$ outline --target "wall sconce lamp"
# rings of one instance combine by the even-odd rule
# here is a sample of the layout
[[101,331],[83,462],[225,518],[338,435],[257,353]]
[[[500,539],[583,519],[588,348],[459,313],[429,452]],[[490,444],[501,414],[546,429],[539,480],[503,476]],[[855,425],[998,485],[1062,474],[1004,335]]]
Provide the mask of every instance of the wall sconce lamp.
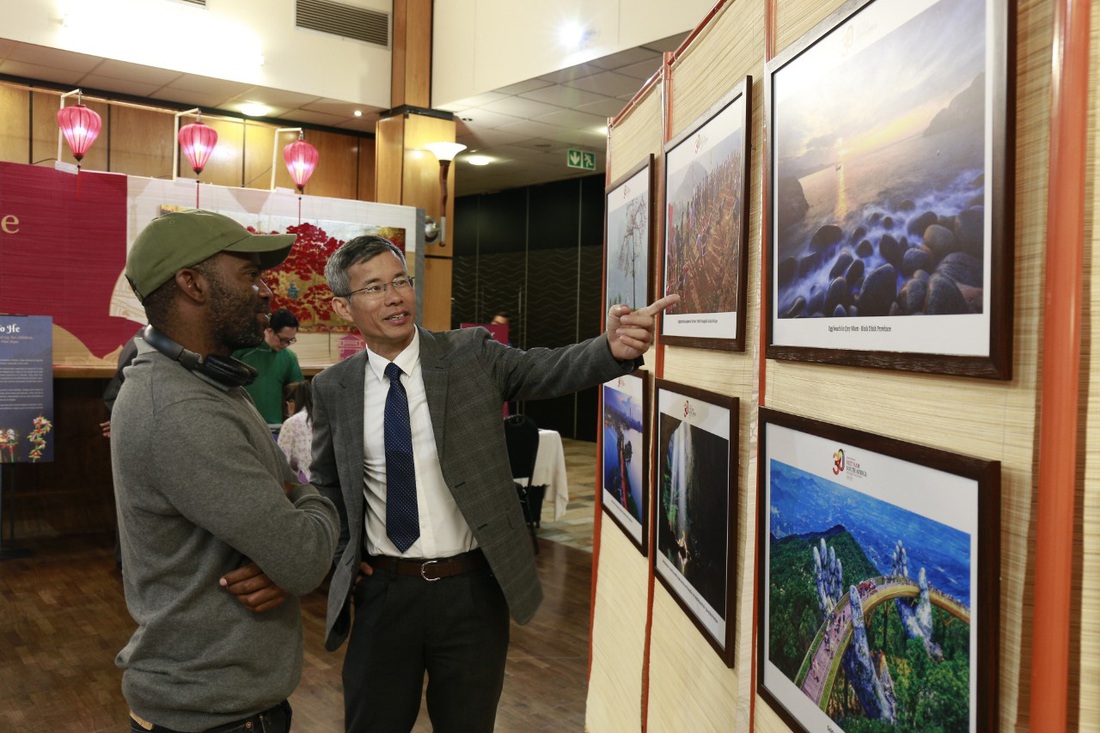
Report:
[[[57,116],[59,128],[57,160],[61,161],[62,151],[61,137],[64,137],[77,163],[78,172],[83,158],[85,154],[98,137],[102,123],[100,115],[82,104],[82,91],[77,89],[70,92],[62,94],[60,98],[60,106]],[[77,94],[77,104],[65,107],[65,98]]]
[[[179,164],[178,152],[181,148],[196,175],[200,176],[216,145],[218,136],[216,131],[201,121],[201,112],[197,107],[186,111],[176,113],[175,120],[176,136],[179,144],[174,153],[173,168],[173,180],[176,180]],[[181,116],[196,114],[196,121],[181,128],[179,124]],[[196,182],[196,208],[199,208],[199,181],[197,177]]]
[[444,247],[446,240],[446,208],[448,197],[447,177],[450,165],[457,154],[466,149],[466,145],[459,143],[442,141],[425,143],[423,147],[428,150],[438,159],[440,166],[440,181],[441,201],[439,217],[439,245]]

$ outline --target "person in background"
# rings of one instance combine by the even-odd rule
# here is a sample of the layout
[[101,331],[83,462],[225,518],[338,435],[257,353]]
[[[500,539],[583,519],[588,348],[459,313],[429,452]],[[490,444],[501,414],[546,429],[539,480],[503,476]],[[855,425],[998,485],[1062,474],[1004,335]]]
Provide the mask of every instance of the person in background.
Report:
[[499,312],[494,315],[490,321],[490,325],[499,326],[503,326],[506,337],[506,341],[509,346],[515,346],[513,335],[510,328],[510,320],[507,314],[503,312]]
[[257,730],[284,733],[290,728],[289,696],[300,682],[304,643],[299,596],[314,590],[325,578],[337,543],[340,523],[336,508],[312,486],[299,484],[244,388],[256,371],[230,356],[235,350],[252,347],[263,339],[272,295],[260,274],[284,260],[296,239],[291,235],[254,235],[232,219],[212,212],[186,209],[156,217],[137,236],[128,255],[125,273],[149,320],[113,407],[110,444],[124,568],[123,583],[127,607],[138,627],[116,658],[133,731]]
[[278,436],[278,444],[285,454],[292,469],[296,472],[303,483],[309,483],[312,442],[312,409],[311,388],[308,381],[299,381],[288,386],[286,404],[289,417],[284,422]]
[[290,384],[304,379],[297,357],[288,347],[295,343],[299,325],[298,319],[288,309],[282,308],[272,312],[269,325],[265,328],[262,341],[255,347],[236,351],[233,356],[258,370],[257,379],[246,388],[261,414],[270,426],[280,426],[284,419],[283,408],[284,389]]
[[[137,353],[137,346],[136,341],[140,336],[144,327],[141,328],[123,346],[119,354],[116,367],[116,371],[106,387],[102,397],[107,411],[107,419],[99,424],[104,438],[110,438],[110,419],[114,404],[121,386],[125,379],[124,369],[132,362]],[[116,523],[115,536],[115,562],[116,570],[122,572],[122,559],[118,528]]]
[[355,323],[366,343],[366,349],[322,371],[312,380],[314,442],[310,482],[341,507],[342,530],[327,602],[326,649],[335,650],[350,636],[343,669],[345,729],[355,733],[403,733],[412,729],[418,715],[427,674],[426,700],[433,729],[439,733],[491,733],[503,684],[511,615],[519,623],[530,621],[542,598],[532,547],[513,483],[505,441],[501,405],[505,400],[550,398],[599,384],[637,368],[653,337],[654,315],[680,298],[674,294],[635,312],[620,304],[608,312],[606,334],[573,346],[523,351],[494,341],[483,327],[435,333],[416,327],[416,296],[402,252],[386,238],[362,235],[346,242],[329,259],[325,271],[336,314]]

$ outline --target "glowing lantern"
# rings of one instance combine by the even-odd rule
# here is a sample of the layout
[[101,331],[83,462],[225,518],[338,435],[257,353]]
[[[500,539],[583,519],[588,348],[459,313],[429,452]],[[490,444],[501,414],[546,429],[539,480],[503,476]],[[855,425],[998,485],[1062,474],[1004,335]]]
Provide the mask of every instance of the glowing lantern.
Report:
[[319,153],[316,148],[304,140],[301,132],[299,140],[287,145],[284,149],[283,153],[286,166],[289,173],[300,193],[304,193],[304,187],[313,173],[319,158]]
[[179,130],[178,140],[184,154],[189,161],[194,172],[198,175],[202,172],[217,142],[217,132],[199,119],[194,123],[186,125]]
[[85,154],[98,137],[102,124],[101,117],[94,111],[81,104],[79,93],[77,104],[59,109],[57,117],[58,123],[74,157],[79,165]]

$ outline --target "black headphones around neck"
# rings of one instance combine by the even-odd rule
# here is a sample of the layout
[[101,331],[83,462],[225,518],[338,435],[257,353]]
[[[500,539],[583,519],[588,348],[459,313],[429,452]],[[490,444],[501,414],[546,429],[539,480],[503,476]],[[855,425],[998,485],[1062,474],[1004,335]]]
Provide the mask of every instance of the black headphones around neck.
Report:
[[187,349],[156,329],[150,323],[142,332],[142,338],[149,344],[165,355],[179,362],[189,370],[202,374],[228,388],[248,386],[257,378],[258,372],[254,367],[238,359],[211,354],[204,357]]

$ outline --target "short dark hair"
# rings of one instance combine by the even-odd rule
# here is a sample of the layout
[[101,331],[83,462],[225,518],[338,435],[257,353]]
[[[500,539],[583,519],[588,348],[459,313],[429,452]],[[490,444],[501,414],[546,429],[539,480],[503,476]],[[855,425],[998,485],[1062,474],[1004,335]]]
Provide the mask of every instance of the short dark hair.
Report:
[[368,261],[381,254],[388,252],[395,254],[407,270],[407,264],[403,253],[391,240],[375,235],[363,235],[347,241],[331,255],[325,267],[324,273],[330,289],[336,297],[344,297],[351,291],[347,271],[354,265]]
[[290,327],[297,329],[299,326],[299,321],[292,312],[285,308],[280,308],[272,313],[270,318],[268,327],[276,334],[285,328]]

